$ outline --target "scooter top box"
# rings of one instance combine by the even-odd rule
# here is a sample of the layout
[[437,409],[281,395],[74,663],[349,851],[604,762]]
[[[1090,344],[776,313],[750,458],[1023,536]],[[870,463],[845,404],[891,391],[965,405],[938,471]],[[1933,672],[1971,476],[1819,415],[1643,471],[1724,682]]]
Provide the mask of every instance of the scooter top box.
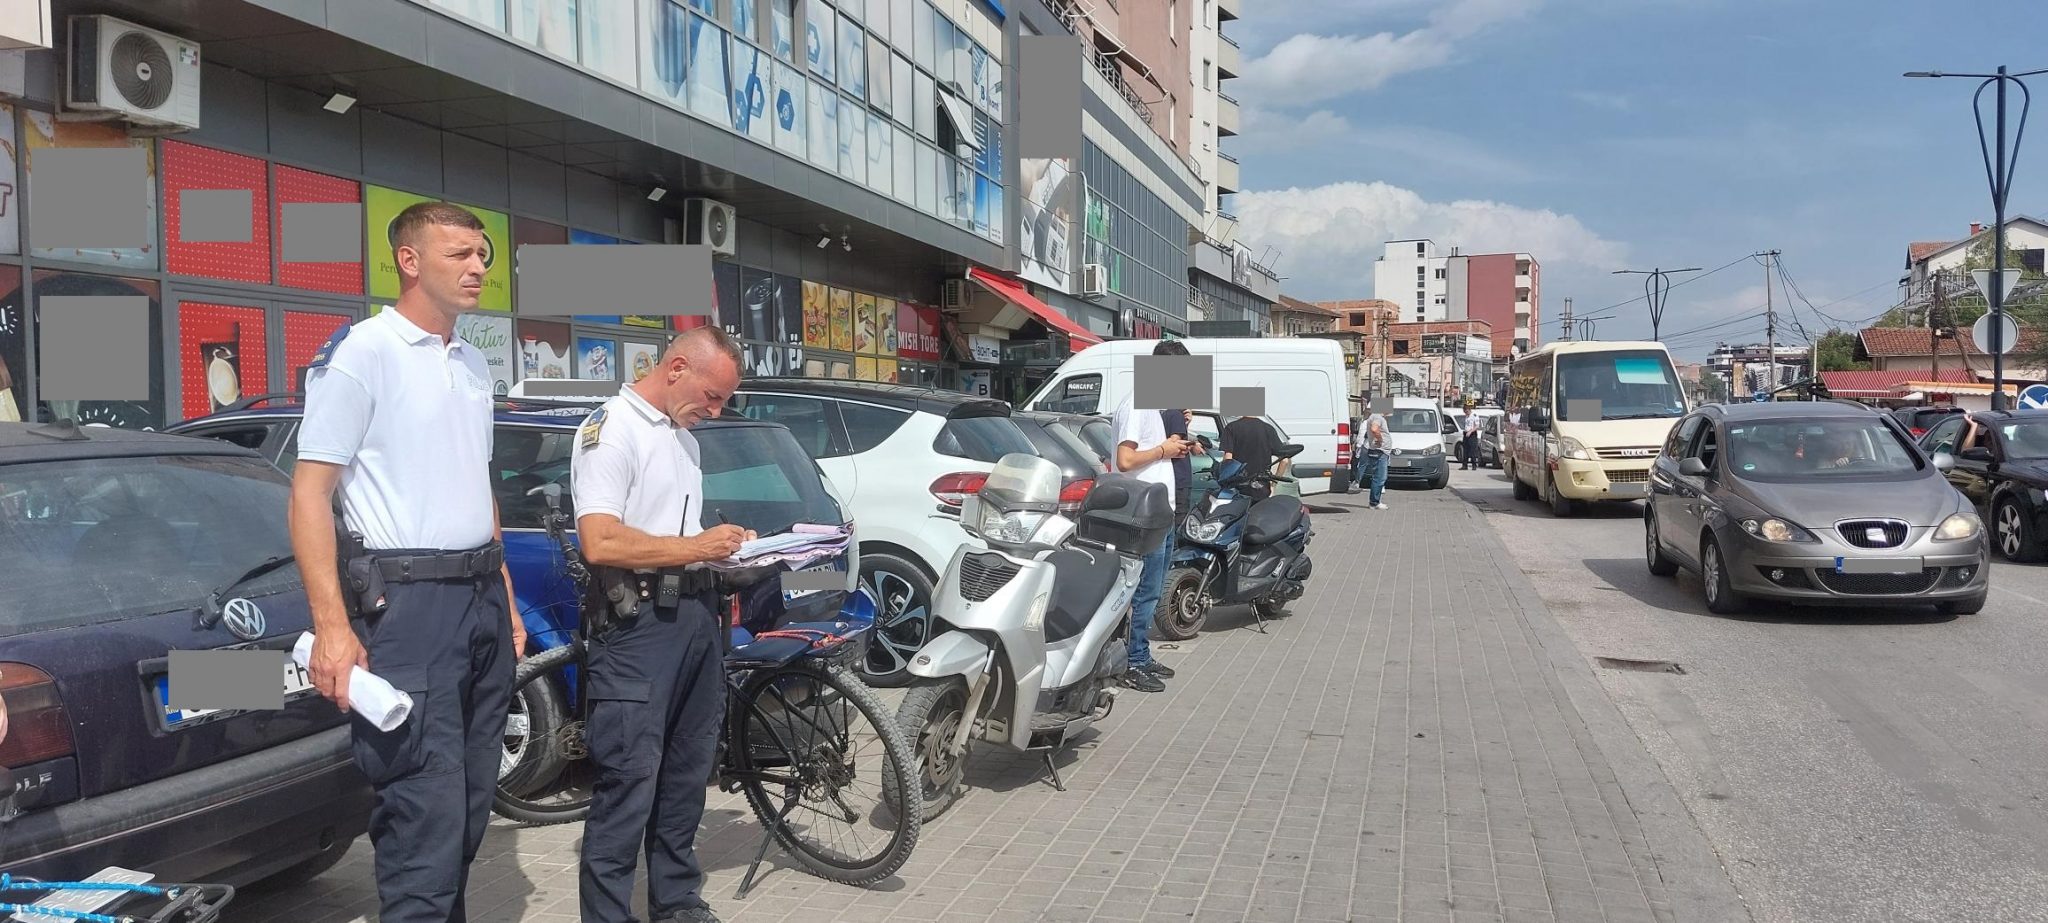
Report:
[[1113,545],[1121,552],[1137,556],[1149,555],[1160,546],[1174,522],[1171,493],[1166,486],[1122,473],[1106,473],[1097,477],[1095,485],[1086,497],[1078,514],[1077,533],[1083,539]]

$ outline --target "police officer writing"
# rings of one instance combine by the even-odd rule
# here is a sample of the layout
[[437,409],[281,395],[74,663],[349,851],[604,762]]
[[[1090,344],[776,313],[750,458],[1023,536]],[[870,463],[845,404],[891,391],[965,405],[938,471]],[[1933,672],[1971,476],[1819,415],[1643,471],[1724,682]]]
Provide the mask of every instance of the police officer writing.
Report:
[[674,337],[656,369],[606,402],[582,425],[570,467],[582,553],[593,568],[593,585],[608,590],[584,605],[606,623],[589,631],[587,664],[591,704],[586,737],[598,775],[584,832],[579,897],[584,923],[634,923],[630,895],[643,842],[648,856],[648,910],[654,922],[717,923],[701,894],[704,876],[694,851],[724,713],[724,642],[710,570],[688,566],[730,557],[754,534],[725,523],[702,529],[703,481],[698,442],[687,428],[718,415],[739,382],[740,347],[717,327],[700,327]]
[[[453,333],[457,317],[477,307],[490,246],[477,216],[455,205],[424,203],[407,208],[394,220],[391,235],[401,291],[395,307],[338,330],[310,362],[289,515],[294,554],[301,563],[316,635],[308,670],[316,688],[346,712],[351,668],[363,666],[412,696],[413,712],[398,728],[385,733],[358,715],[352,723],[354,760],[377,792],[369,829],[384,923],[462,923],[468,871],[484,836],[500,762],[515,660],[524,647],[524,630],[513,607],[489,476],[494,401],[484,356]],[[334,571],[311,563],[341,560]],[[337,506],[346,526],[337,534]]]

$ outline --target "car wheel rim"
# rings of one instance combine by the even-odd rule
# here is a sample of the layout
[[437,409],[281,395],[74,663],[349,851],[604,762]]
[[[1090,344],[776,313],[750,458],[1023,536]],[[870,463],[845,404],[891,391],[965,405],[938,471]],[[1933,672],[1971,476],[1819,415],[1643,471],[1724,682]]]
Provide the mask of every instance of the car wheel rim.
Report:
[[931,618],[929,608],[919,603],[917,590],[902,576],[886,570],[877,570],[862,585],[878,603],[874,642],[868,646],[867,669],[871,675],[885,675],[906,669],[917,651],[929,640]]
[[1646,518],[1645,525],[1645,551],[1647,560],[1653,565],[1657,563],[1659,552],[1658,544],[1655,535],[1655,526],[1653,518]]
[[1719,594],[1719,589],[1718,585],[1721,571],[1721,563],[1717,548],[1711,544],[1706,547],[1703,557],[1703,579],[1706,596],[1710,602],[1717,601]]
[[2010,503],[2000,508],[1998,524],[2001,551],[2008,557],[2016,557],[2020,550],[2021,524],[2018,508]]

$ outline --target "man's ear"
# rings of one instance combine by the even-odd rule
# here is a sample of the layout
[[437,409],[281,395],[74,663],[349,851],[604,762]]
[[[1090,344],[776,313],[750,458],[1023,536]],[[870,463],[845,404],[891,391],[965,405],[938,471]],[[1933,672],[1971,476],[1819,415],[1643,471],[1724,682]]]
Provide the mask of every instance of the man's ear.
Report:
[[419,273],[420,254],[414,247],[402,244],[394,249],[394,262],[402,278],[408,276],[417,277]]

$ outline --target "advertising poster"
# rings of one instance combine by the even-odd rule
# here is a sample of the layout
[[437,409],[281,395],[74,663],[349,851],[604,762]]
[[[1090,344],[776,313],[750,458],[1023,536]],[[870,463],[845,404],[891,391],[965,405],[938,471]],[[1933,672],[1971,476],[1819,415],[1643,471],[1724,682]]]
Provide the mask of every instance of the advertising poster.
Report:
[[[167,409],[162,351],[152,348],[148,355],[149,394],[136,400],[106,401],[52,401],[43,395],[34,418],[45,422],[69,416],[81,425],[99,423],[118,428],[155,430],[165,426]],[[148,300],[149,343],[163,343],[163,323],[160,286],[155,281],[55,270],[39,270],[34,273],[36,297],[142,296]],[[23,296],[19,286],[0,299],[0,314],[22,313]],[[15,368],[25,368],[25,362]]]
[[805,21],[806,59],[809,72],[827,82],[836,82],[835,56],[836,13],[824,0],[807,0]]
[[158,214],[158,167],[153,140],[147,137],[131,138],[126,128],[118,122],[57,121],[50,113],[34,110],[24,110],[22,147],[20,154],[26,167],[27,181],[33,186],[36,153],[56,149],[134,147],[145,151],[145,175],[132,192],[144,203],[145,226],[136,230],[136,237],[145,242],[139,247],[109,248],[33,248],[37,258],[83,262],[133,269],[153,269],[157,268]]
[[396,263],[395,219],[404,209],[418,203],[436,201],[433,197],[418,195],[381,186],[365,184],[363,198],[366,235],[365,260],[368,265],[369,297],[389,303],[396,300],[400,293],[400,276]]
[[[20,226],[21,198],[15,184],[18,157],[14,107],[0,102],[0,254],[12,255],[20,253]],[[0,285],[13,286],[1,280]]]
[[890,383],[899,383],[899,364],[897,360],[884,358],[878,361],[878,380]]
[[[361,204],[362,186],[355,181],[279,164],[274,167],[275,197],[273,227],[281,234],[282,211],[285,204],[318,203],[338,203]],[[362,295],[365,287],[365,272],[363,260],[346,262],[279,262],[278,283],[283,286],[346,295]]]
[[457,317],[456,333],[459,338],[478,350],[484,356],[494,395],[505,396],[515,380],[517,353],[513,341],[513,317],[499,314],[472,312]]
[[830,348],[829,322],[830,306],[828,289],[820,283],[805,281],[801,283],[803,334],[803,346],[814,348]]
[[247,396],[268,392],[268,347],[265,334],[265,312],[262,308],[184,301],[178,307],[179,346],[178,355],[182,419],[211,414]]
[[904,303],[898,307],[899,330],[898,335],[898,353],[901,358],[930,361],[940,360],[939,327],[939,312],[935,309]]
[[9,294],[0,300],[0,422],[20,422],[26,419],[28,390],[26,355],[27,333],[27,312],[22,300],[21,270],[13,266],[0,266],[0,288]]
[[654,329],[665,329],[669,326],[667,320],[660,316],[632,315],[623,315],[620,320],[621,324]]
[[832,360],[829,365],[828,377],[841,380],[851,380],[854,376],[853,362],[846,360]]
[[[161,148],[164,195],[165,268],[174,273],[266,285],[272,282],[268,196],[268,164],[265,160],[165,139]],[[183,240],[181,234],[183,194],[211,190],[229,190],[248,194],[247,239],[241,241]]]
[[507,246],[511,240],[510,219],[506,213],[489,210],[454,202],[477,216],[483,224],[485,272],[479,302],[479,310],[510,314],[513,305],[511,256]]
[[855,328],[854,332],[855,344],[854,349],[857,353],[872,354],[880,350],[880,328],[877,312],[877,304],[874,296],[864,293],[854,293]]
[[517,323],[519,342],[520,371],[519,378],[566,379],[572,377],[571,346],[571,331],[568,324],[520,319]]
[[1021,259],[1019,277],[1071,294],[1069,249],[1076,185],[1070,162],[1063,158],[1028,158],[1019,160],[1019,198],[1021,205],[1019,227]]
[[770,109],[773,72],[772,57],[744,41],[733,41],[732,45],[731,106],[735,129],[761,145],[772,145],[774,141]]
[[830,349],[852,352],[853,344],[853,293],[847,290],[832,289],[830,296]]
[[772,108],[775,147],[797,158],[808,157],[808,129],[806,88],[809,84],[794,67],[779,61],[774,64],[774,96]]
[[647,0],[642,26],[641,87],[662,101],[681,108],[685,103],[685,64],[687,45],[687,12],[673,0]]
[[713,124],[733,128],[732,98],[727,88],[729,78],[725,32],[713,22],[693,12],[689,18],[690,48],[686,80],[689,111]]
[[740,270],[740,315],[739,336],[746,340],[770,343],[781,342],[780,318],[775,301],[777,277],[763,270],[744,268]]
[[660,348],[657,344],[634,341],[626,341],[621,344],[621,362],[626,374],[626,382],[636,382],[652,372],[659,360]]
[[609,338],[589,337],[579,337],[577,341],[576,377],[584,379],[618,380],[618,372],[616,363],[617,343]]
[[[626,243],[618,238],[594,232],[573,229],[568,232],[568,243],[575,245],[621,245]],[[622,317],[618,315],[602,315],[596,314],[586,315],[580,314],[573,315],[579,320],[591,323],[622,324]],[[601,310],[603,306],[594,306]]]
[[893,357],[899,354],[899,319],[897,302],[887,299],[880,299],[877,303],[877,315],[880,327],[880,342],[877,352],[885,356]]
[[741,268],[730,261],[720,261],[714,265],[714,292],[717,323],[729,333],[737,337],[743,336],[743,311],[741,291]]
[[874,357],[862,356],[856,358],[854,379],[868,381],[875,381],[877,373],[877,361]]
[[334,314],[286,310],[283,314],[283,345],[285,372],[284,383],[287,390],[304,392],[304,371],[336,329],[354,322],[353,318]]

